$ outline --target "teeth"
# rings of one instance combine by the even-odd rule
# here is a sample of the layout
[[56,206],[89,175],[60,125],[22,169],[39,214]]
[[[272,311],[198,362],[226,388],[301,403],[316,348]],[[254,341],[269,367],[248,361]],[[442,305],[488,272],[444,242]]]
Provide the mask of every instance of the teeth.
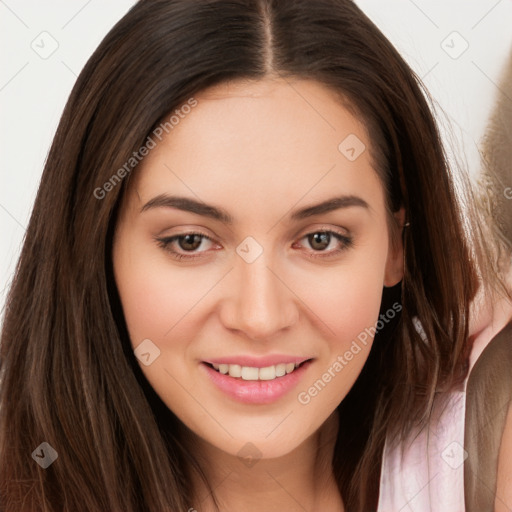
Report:
[[258,380],[259,374],[259,369],[254,367],[242,367],[241,376],[243,380]]
[[259,379],[262,380],[272,380],[276,378],[276,370],[275,366],[270,366],[268,367],[260,368],[259,371]]
[[239,365],[234,364],[232,365],[228,365],[229,367],[229,372],[228,372],[231,377],[233,377],[237,378],[242,376],[242,367]]
[[283,363],[281,364],[276,365],[275,369],[275,373],[276,377],[280,377],[285,375],[286,373],[286,364]]
[[236,364],[212,364],[213,368],[225,375],[229,374],[229,376],[236,378],[241,378],[248,381],[263,380],[273,380],[278,377],[281,377],[294,371],[299,365],[299,363],[282,363],[277,365],[261,368],[241,366]]

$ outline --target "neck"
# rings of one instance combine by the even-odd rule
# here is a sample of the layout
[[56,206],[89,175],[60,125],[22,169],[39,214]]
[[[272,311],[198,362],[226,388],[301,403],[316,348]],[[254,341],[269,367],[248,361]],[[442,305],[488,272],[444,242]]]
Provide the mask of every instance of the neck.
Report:
[[[288,454],[277,458],[256,460],[251,464],[244,464],[239,457],[227,453],[200,439],[194,439],[193,445],[196,446],[196,455],[214,492],[220,509],[224,512],[233,512],[237,511],[254,512],[264,510],[268,512],[285,510],[289,512],[339,512],[344,510],[342,500],[332,472],[332,457],[338,429],[337,412],[334,412],[317,432]],[[197,509],[202,512],[217,512],[210,492],[199,477],[194,482]]]

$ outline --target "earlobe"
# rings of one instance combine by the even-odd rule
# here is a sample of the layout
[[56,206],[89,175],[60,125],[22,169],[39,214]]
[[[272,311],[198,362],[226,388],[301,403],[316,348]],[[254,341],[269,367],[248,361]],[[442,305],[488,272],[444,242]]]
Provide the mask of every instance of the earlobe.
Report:
[[403,236],[402,238],[403,229],[407,229],[405,226],[405,210],[402,206],[397,212],[393,214],[395,224],[392,229],[396,231],[390,235],[391,240],[388,252],[384,280],[384,287],[390,287],[394,286],[402,280],[404,273],[404,259]]

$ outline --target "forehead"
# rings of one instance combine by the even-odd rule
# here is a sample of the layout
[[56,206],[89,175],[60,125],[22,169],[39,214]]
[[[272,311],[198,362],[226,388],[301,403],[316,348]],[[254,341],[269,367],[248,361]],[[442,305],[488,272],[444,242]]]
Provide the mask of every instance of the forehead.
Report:
[[221,84],[204,91],[194,97],[197,104],[180,117],[139,165],[134,182],[140,202],[160,193],[180,193],[215,202],[257,208],[287,199],[293,203],[301,201],[306,203],[332,196],[334,192],[359,195],[363,193],[374,202],[383,202],[383,191],[370,156],[370,140],[365,125],[345,107],[340,98],[324,86],[314,81],[277,79],[257,81],[241,81]]

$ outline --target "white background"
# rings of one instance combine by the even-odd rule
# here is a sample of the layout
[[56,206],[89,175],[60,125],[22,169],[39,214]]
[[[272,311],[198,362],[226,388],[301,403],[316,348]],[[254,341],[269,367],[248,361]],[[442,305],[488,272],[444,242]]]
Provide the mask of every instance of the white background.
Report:
[[[0,178],[0,308],[4,303],[4,297],[16,263],[47,153],[65,103],[78,74],[91,54],[109,30],[135,2],[128,0],[45,0],[0,0],[0,116]],[[478,145],[484,131],[488,116],[499,92],[499,78],[512,46],[512,0],[357,0],[358,4],[394,44],[424,82],[447,116],[442,119],[443,132],[457,157],[464,160],[474,176],[479,170]],[[59,46],[52,55],[44,60],[32,47],[51,49],[51,44]]]

